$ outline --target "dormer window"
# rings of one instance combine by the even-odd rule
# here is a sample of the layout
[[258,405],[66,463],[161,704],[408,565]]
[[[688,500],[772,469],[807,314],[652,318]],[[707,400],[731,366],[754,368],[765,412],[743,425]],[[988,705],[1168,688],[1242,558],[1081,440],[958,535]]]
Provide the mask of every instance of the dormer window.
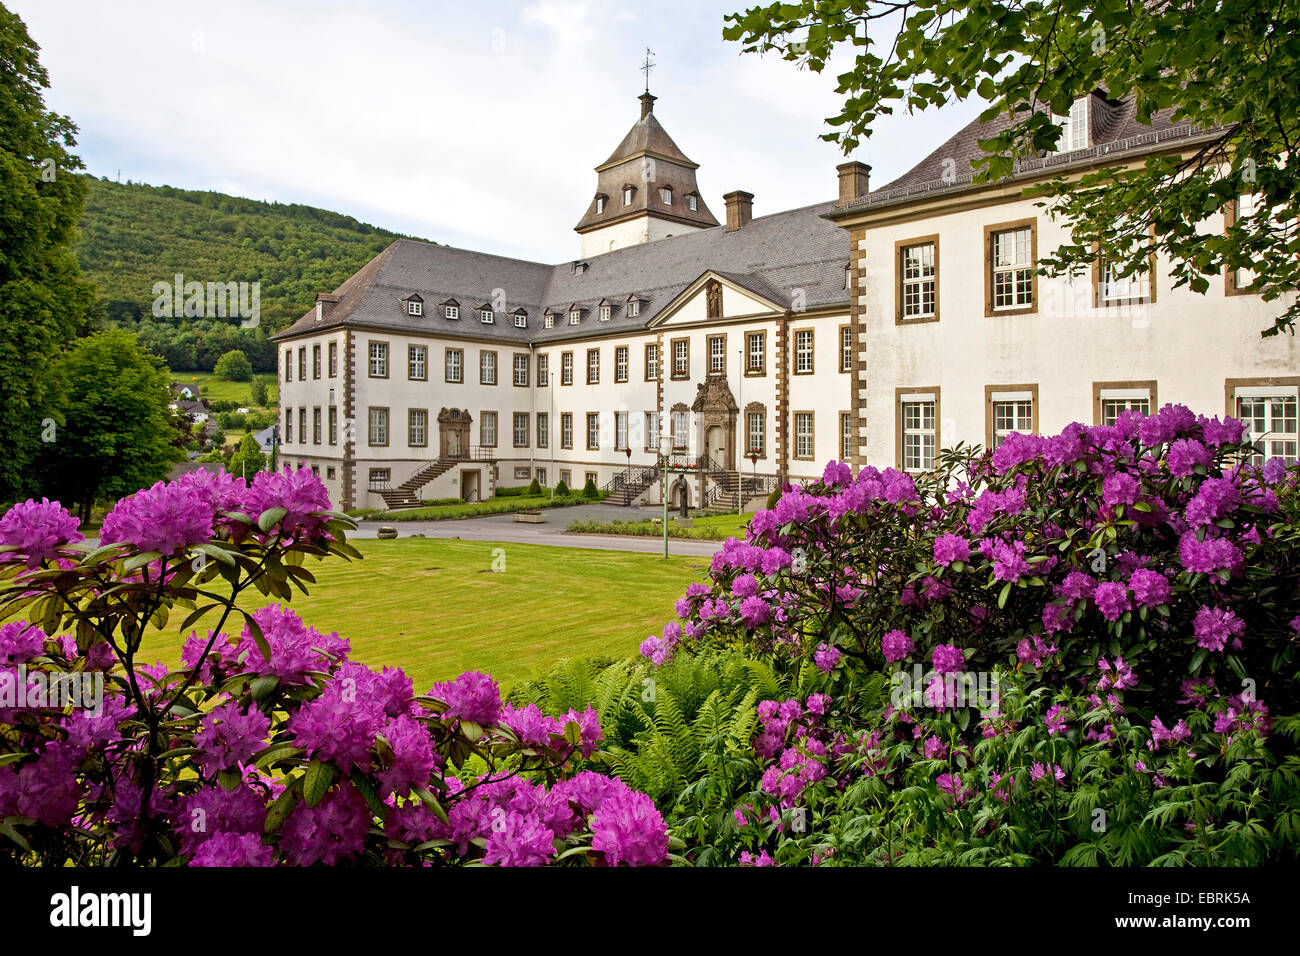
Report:
[[418,300],[413,299],[408,301],[407,306],[407,314],[413,316],[422,316],[422,302]]
[[603,213],[606,207],[607,197],[603,195],[597,195],[595,202],[595,210],[597,214]]
[[851,284],[852,278],[852,266],[850,262],[844,268],[844,290],[851,290],[852,286]]
[[480,309],[479,313],[481,324],[494,324],[494,312],[489,309]]
[[687,197],[688,210],[693,211],[698,211],[698,195],[694,193],[690,193]]
[[609,321],[611,317],[612,311],[611,306],[607,304],[602,304],[600,307],[600,321]]
[[623,206],[629,206],[632,204],[635,191],[635,187],[626,184],[623,189]]
[[629,298],[627,305],[627,315],[630,317],[635,317],[639,315],[640,307],[641,303],[639,299],[635,298]]
[[514,325],[518,328],[527,328],[527,323],[528,313],[523,310],[519,310],[514,313]]
[[550,329],[554,327],[555,313],[551,311],[547,311],[544,315],[544,328]]
[[453,299],[443,303],[444,317],[450,320],[457,320],[460,318],[459,311],[459,305]]
[[1068,116],[1058,116],[1053,119],[1062,126],[1062,132],[1055,153],[1060,154],[1087,148],[1089,144],[1089,102],[1092,96],[1083,96],[1073,102]]
[[569,312],[569,325],[579,325],[581,321],[581,309],[571,309]]
[[665,205],[672,205],[673,198],[672,189],[668,186],[661,187],[661,199]]

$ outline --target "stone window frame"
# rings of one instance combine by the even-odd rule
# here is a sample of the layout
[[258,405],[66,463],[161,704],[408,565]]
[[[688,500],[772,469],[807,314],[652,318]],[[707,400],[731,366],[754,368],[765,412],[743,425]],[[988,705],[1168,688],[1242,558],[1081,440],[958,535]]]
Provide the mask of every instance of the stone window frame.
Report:
[[[690,441],[691,421],[691,409],[684,403],[679,402],[673,405],[669,412],[669,435],[672,439],[673,443],[672,447],[674,452],[688,450]],[[684,444],[677,445],[677,434],[673,424],[678,414],[685,415],[686,426]]]
[[312,380],[319,380],[322,376],[322,355],[320,343],[315,343],[312,348]]
[[[791,419],[792,459],[802,461],[814,461],[816,456],[815,427],[815,411],[811,409],[798,409],[791,412]],[[804,455],[798,454],[799,435],[799,422],[800,416],[807,416],[809,421],[808,445],[809,447],[808,454]]]
[[307,381],[306,345],[298,347],[298,375],[299,381]]
[[[1149,254],[1149,270],[1144,274],[1148,280],[1148,294],[1142,297],[1110,300],[1103,300],[1102,276],[1104,271],[1105,261],[1098,244],[1094,243],[1093,247],[1094,255],[1091,272],[1094,308],[1099,310],[1123,308],[1132,306],[1154,304],[1156,300],[1157,286],[1157,255],[1154,246]],[[1153,226],[1149,233],[1154,243],[1155,232]],[[1135,275],[1129,277],[1131,281],[1139,277]]]
[[[498,354],[496,350],[486,349],[480,349],[480,385],[487,386],[496,386],[500,381],[499,369]],[[485,377],[487,365],[487,356],[491,356],[492,377],[492,381],[487,381]]]
[[293,415],[294,409],[291,405],[284,409],[285,414],[284,437],[284,444],[293,444],[293,425],[294,419]]
[[[940,235],[934,234],[897,240],[894,245],[895,301],[895,325],[921,324],[940,321],[940,280],[941,276],[940,255]],[[934,314],[911,317],[904,316],[904,276],[903,257],[907,249],[929,244],[934,246],[933,258]]]
[[535,446],[539,449],[545,449],[549,448],[549,412],[543,411],[538,411],[535,416]]
[[561,449],[573,450],[573,412],[561,412],[561,428],[560,433]]
[[762,446],[758,449],[760,453],[757,459],[767,461],[769,444],[767,440],[767,408],[765,404],[755,401],[747,404],[744,409],[742,423],[744,446],[742,457],[746,460],[750,459],[752,431],[750,425],[750,417],[754,414],[760,415],[762,420],[761,427]]
[[899,386],[895,388],[894,411],[895,427],[896,469],[910,473],[925,473],[924,470],[917,472],[910,471],[904,467],[904,435],[903,396],[915,394],[930,394],[934,405],[934,447],[935,463],[942,448],[941,428],[942,424],[941,411],[941,388],[937,386]]
[[985,450],[993,451],[996,426],[995,405],[994,395],[998,393],[1013,392],[1030,392],[1031,433],[1037,435],[1039,431],[1039,387],[1037,383],[1023,383],[1019,384],[1005,384],[985,385],[984,392],[985,426]]
[[537,387],[550,387],[549,378],[549,361],[550,353],[539,353],[536,355],[537,363]]
[[330,405],[328,412],[328,444],[331,446],[337,446],[338,424],[338,405]]
[[294,381],[293,374],[293,350],[291,347],[284,350],[284,368],[283,381],[288,382]]
[[[630,375],[630,350],[629,345],[616,345],[614,351],[614,381],[617,383],[628,383]],[[622,372],[620,376],[619,366],[620,354],[622,358]]]
[[[837,335],[838,369],[839,373],[851,373],[853,369],[854,344],[852,339],[853,333],[853,327],[852,323],[839,324]],[[848,339],[847,345],[844,338],[847,333]]]
[[[586,349],[585,371],[585,384],[590,385],[598,385],[600,382],[600,347]],[[592,360],[594,355],[595,360],[594,365]]]
[[[560,383],[562,387],[572,386],[574,383],[574,364],[573,357],[575,353],[571,350],[561,352],[561,356]],[[565,381],[567,372],[568,381]]]
[[[479,443],[480,447],[489,448],[494,448],[498,447],[499,439],[499,422],[496,410],[480,410],[479,421],[480,428]],[[485,426],[488,420],[488,416],[491,416],[492,427],[492,442],[485,441]]]
[[[369,378],[388,379],[390,371],[391,357],[390,340],[367,339],[367,370]],[[383,353],[383,374],[375,374],[375,360],[373,351],[376,346],[382,347]]]
[[[529,439],[532,425],[529,412],[514,411],[512,414],[512,435],[513,447],[518,448],[525,448],[529,447]],[[519,426],[522,415],[523,423],[523,441],[519,442]]]
[[[1246,288],[1238,288],[1236,270],[1224,267],[1225,296],[1260,295],[1260,292],[1253,292]],[[1240,214],[1240,202],[1243,194],[1234,197],[1223,206],[1224,230],[1226,236],[1229,229],[1234,226]]]
[[[444,347],[444,382],[450,384],[464,384],[464,348]],[[458,372],[458,377],[454,379],[450,377],[452,368],[451,357],[454,353],[458,358],[457,368]]]
[[[423,344],[411,343],[408,346],[408,381],[428,381],[428,346]],[[423,374],[417,376],[412,373],[416,350],[422,350],[424,354],[422,360]]]
[[[744,376],[748,378],[767,377],[767,368],[766,329],[747,330],[743,333],[745,346]],[[750,339],[756,335],[759,339],[759,352],[761,364],[757,369],[753,368],[750,361],[752,354]]]
[[1159,408],[1157,401],[1157,380],[1127,380],[1123,381],[1092,381],[1092,397],[1094,425],[1101,425],[1103,421],[1103,392],[1117,390],[1146,390],[1148,394],[1148,404],[1149,412],[1154,412]]
[[317,445],[322,444],[323,426],[323,421],[322,410],[320,406],[313,406],[312,423],[312,444]]
[[[600,450],[600,422],[599,424],[600,412],[586,412],[586,450],[595,451]],[[595,426],[595,443],[592,442],[592,433],[593,423]]]
[[[530,362],[528,353],[516,352],[512,354],[512,383],[514,387],[520,387],[525,388],[529,387]],[[522,358],[522,365],[523,381],[519,382],[520,364]]]
[[298,410],[298,416],[299,444],[308,445],[307,430],[307,424],[308,420],[306,407],[300,407]]
[[[690,380],[690,337],[677,337],[670,339],[670,380]],[[685,360],[685,368],[681,371],[677,371],[677,347],[679,343],[684,343],[686,347]]]
[[[815,352],[816,346],[815,331],[814,327],[791,329],[791,339],[792,375],[815,375],[816,359]],[[799,342],[799,336],[807,334],[809,341],[807,352],[808,362],[808,368],[800,371],[799,364],[800,357]]]
[[338,374],[338,345],[337,341],[331,341],[328,343],[327,356],[328,378],[336,378]]
[[[661,425],[659,410],[643,411],[643,426],[645,442],[644,451],[652,452],[658,455],[659,451],[659,438]],[[650,426],[653,417],[654,427]]]
[[[986,225],[983,230],[983,239],[985,302],[985,317],[996,317],[1034,314],[1038,313],[1039,293],[1037,266],[1037,217],[1031,217]],[[995,239],[998,234],[1026,229],[1030,230],[1030,270],[1031,276],[1030,305],[997,308],[994,303],[994,263],[993,252]]]
[[[389,447],[391,440],[391,418],[389,406],[369,406],[367,410],[367,440],[368,447]],[[375,441],[375,412],[383,412],[383,441]]]
[[[407,431],[408,447],[419,448],[424,448],[428,447],[429,441],[429,410],[426,408],[408,408],[408,418]],[[413,423],[412,419],[414,414],[418,412],[424,414],[424,423],[423,427],[424,435],[424,441],[419,443],[411,441]]]
[[[662,370],[662,357],[660,353],[660,347],[658,342],[650,342],[645,344],[644,351],[644,382],[658,381]],[[650,350],[654,350],[653,364],[655,373],[651,373],[652,362]]]
[[855,442],[853,414],[851,410],[841,409],[838,418],[839,428],[838,432],[839,438],[839,460],[846,463],[851,462],[853,457]]
[[[706,367],[710,375],[719,372],[725,375],[727,371],[727,333],[713,333],[706,335]],[[722,369],[713,369],[713,343],[720,340],[722,344],[721,349]]]

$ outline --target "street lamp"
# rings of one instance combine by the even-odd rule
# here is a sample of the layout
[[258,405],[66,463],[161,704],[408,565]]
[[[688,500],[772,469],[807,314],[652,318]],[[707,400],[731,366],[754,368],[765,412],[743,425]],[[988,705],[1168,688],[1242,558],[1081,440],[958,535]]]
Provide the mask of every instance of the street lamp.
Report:
[[661,493],[663,514],[662,523],[664,550],[664,559],[668,558],[668,527],[667,523],[668,513],[668,463],[672,448],[673,440],[671,435],[661,433],[659,440],[659,448],[661,461],[662,489]]
[[[631,451],[630,444],[630,433],[624,450],[627,458],[627,468],[624,479],[625,484],[630,483],[631,479],[630,466]],[[632,497],[629,492],[626,496],[626,505],[630,508],[632,505]]]

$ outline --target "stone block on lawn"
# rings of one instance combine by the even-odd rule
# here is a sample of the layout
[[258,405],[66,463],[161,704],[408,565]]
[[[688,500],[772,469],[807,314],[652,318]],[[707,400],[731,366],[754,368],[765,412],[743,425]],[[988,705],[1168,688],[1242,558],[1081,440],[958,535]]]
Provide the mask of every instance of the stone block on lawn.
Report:
[[395,527],[389,526],[381,526],[377,532],[377,537],[383,539],[390,539],[395,538],[399,535]]

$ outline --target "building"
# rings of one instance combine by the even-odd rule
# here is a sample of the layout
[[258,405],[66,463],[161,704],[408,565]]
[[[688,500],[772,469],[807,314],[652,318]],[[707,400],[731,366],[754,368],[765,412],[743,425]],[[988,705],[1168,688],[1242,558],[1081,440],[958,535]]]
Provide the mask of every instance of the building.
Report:
[[[1040,179],[1195,149],[1206,135],[1157,113],[1150,126],[1137,123],[1131,100],[1084,96],[1066,118],[1061,151],[1020,163],[1014,176],[994,184],[972,182],[979,141],[1007,121],[972,122],[896,181],[872,191],[865,163],[839,165],[837,200],[754,218],[751,194],[737,189],[724,195],[725,222],[719,224],[704,202],[692,163],[659,124],[647,92],[636,124],[597,172],[597,190],[577,225],[582,257],[555,266],[407,240],[396,241],[275,339],[280,352],[281,454],[286,462],[315,469],[344,508],[394,506],[431,498],[477,499],[504,485],[596,482],[617,500],[673,503],[743,505],[780,482],[817,478],[829,459],[921,472],[933,467],[938,449],[961,442],[994,448],[1010,431],[1056,432],[1072,421],[1107,423],[1127,407],[1151,412],[1169,401],[1246,420],[1267,454],[1296,460],[1300,361],[1294,337],[1260,338],[1280,306],[1243,291],[1249,275],[1228,276],[1205,296],[1172,286],[1166,262],[1155,258],[1147,275],[1121,277],[1104,262],[1074,279],[1035,276],[1039,255],[1068,240],[1068,230],[1022,193]],[[1252,201],[1247,195],[1205,222],[1206,230],[1221,230]],[[658,468],[660,435],[672,437],[672,466],[665,477]]]
[[[1137,123],[1131,99],[1112,100],[1097,92],[1079,100],[1066,120],[1062,151],[1020,164],[1016,175],[997,183],[973,184],[971,161],[981,154],[977,142],[1005,126],[1007,119],[968,125],[900,178],[878,190],[868,191],[866,167],[843,193],[831,218],[851,233],[853,284],[853,415],[857,432],[851,463],[925,470],[933,465],[935,450],[961,442],[995,448],[1011,430],[1054,434],[1069,423],[1108,424],[1126,407],[1152,412],[1167,403],[1183,404],[1204,415],[1230,414],[1247,422],[1266,455],[1296,460],[1300,353],[1294,336],[1259,337],[1288,302],[1267,303],[1241,290],[1250,277],[1227,275],[1202,295],[1173,285],[1166,260],[1155,257],[1146,276],[1119,277],[1104,261],[1072,280],[1034,276],[1039,256],[1068,240],[1068,228],[1022,195],[1024,187],[1045,178],[1144,160],[1150,154],[1188,153],[1204,142],[1208,134],[1169,122],[1169,111],[1155,115],[1150,126]],[[1245,194],[1232,206],[1207,218],[1202,229],[1220,231],[1252,198]]]
[[826,461],[843,456],[850,429],[848,234],[826,218],[834,202],[753,218],[751,194],[737,190],[725,195],[725,223],[717,223],[698,190],[695,165],[673,142],[653,114],[654,96],[644,94],[638,121],[597,172],[597,189],[578,225],[582,257],[556,265],[524,261],[410,240],[397,240],[275,338],[280,354],[280,454],[287,463],[316,470],[343,507],[390,507],[431,498],[479,499],[506,485],[596,482],[619,500],[659,501],[665,482],[657,467],[661,434],[672,438],[672,465],[666,484],[673,503],[735,505],[766,493],[779,481],[818,477]]

